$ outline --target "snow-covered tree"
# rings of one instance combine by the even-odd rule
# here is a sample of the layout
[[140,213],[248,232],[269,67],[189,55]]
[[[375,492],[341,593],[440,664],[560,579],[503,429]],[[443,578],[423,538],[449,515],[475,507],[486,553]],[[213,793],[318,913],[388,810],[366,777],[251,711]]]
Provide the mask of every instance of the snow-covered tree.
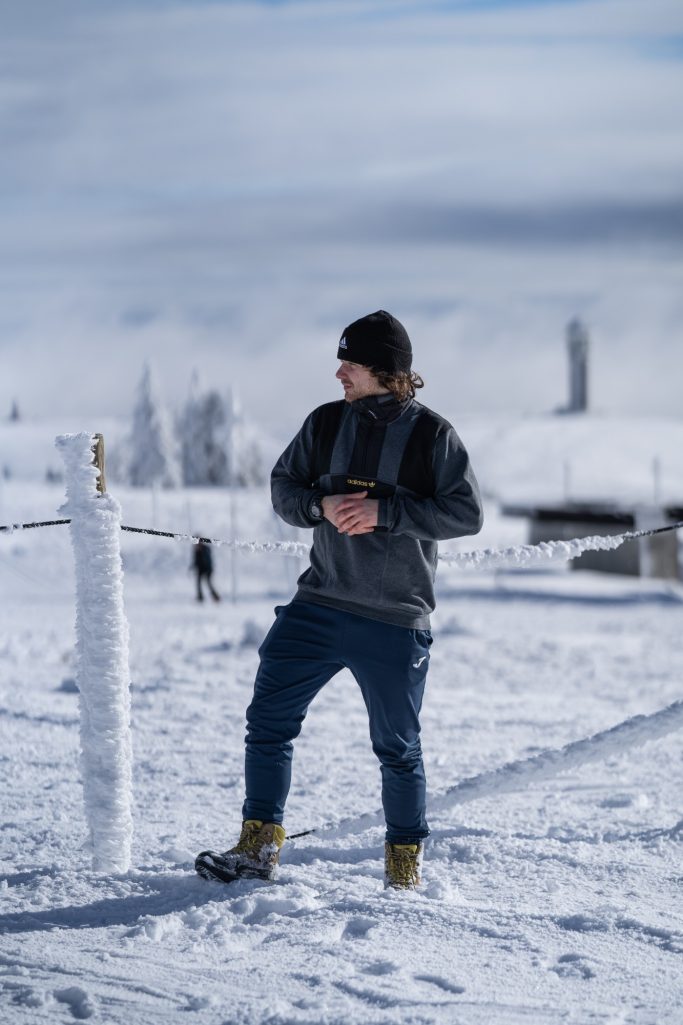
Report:
[[174,441],[165,409],[159,397],[150,366],[146,362],[138,388],[136,403],[133,414],[133,425],[129,443],[130,454],[128,468],[128,480],[135,486],[147,486],[158,484],[165,488],[176,487],[180,481],[177,448]]
[[241,422],[236,424],[233,436],[234,440],[234,472],[233,481],[237,486],[246,487],[261,485],[266,482],[267,477],[261,445],[257,436],[253,429],[247,424]]
[[202,393],[196,371],[190,384],[190,393],[184,409],[178,421],[178,433],[180,441],[183,484],[192,486],[228,484],[230,479],[225,433],[228,418],[225,404],[219,392],[214,389]]
[[231,472],[231,485],[239,487],[246,487],[265,484],[267,477],[264,467],[264,459],[257,432],[245,416],[239,399],[230,388],[228,393],[229,457]]
[[184,409],[176,424],[181,450],[183,482],[191,486],[211,485],[244,487],[265,482],[263,457],[254,431],[246,424],[238,401],[230,388],[224,397],[215,389],[203,390],[195,370],[191,381],[189,395]]

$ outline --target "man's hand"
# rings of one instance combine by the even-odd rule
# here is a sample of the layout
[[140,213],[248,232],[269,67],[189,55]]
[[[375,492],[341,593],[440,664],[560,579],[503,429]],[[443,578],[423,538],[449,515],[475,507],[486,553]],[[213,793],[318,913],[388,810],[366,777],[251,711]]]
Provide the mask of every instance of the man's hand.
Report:
[[377,500],[367,499],[367,491],[349,494],[326,496],[322,498],[322,506],[324,515],[340,532],[350,536],[372,532],[378,523],[379,505]]

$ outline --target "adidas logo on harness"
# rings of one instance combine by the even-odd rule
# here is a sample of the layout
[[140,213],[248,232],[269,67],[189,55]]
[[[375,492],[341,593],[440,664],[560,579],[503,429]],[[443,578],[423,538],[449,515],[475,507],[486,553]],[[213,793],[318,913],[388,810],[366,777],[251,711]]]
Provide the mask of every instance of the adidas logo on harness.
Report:
[[355,479],[347,478],[346,483],[352,486],[361,486],[365,488],[372,488],[376,487],[376,481],[364,481],[359,479]]

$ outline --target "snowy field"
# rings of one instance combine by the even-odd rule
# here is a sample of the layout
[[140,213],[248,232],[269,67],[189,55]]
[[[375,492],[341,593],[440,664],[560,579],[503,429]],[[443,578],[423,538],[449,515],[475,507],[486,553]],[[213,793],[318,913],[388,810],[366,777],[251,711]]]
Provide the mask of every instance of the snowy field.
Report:
[[[226,600],[199,605],[194,601],[188,544],[123,535],[126,607],[130,625],[134,762],[133,868],[124,875],[100,876],[91,871],[79,771],[78,698],[73,685],[74,607],[73,558],[65,526],[0,536],[0,752],[2,819],[0,854],[0,1022],[72,1022],[250,1025],[547,1025],[675,1025],[683,1020],[681,734],[677,733],[513,793],[490,797],[432,814],[421,892],[400,894],[382,889],[382,832],[377,828],[332,839],[313,835],[286,844],[278,883],[210,884],[193,874],[193,857],[203,847],[227,848],[237,835],[242,797],[242,737],[260,640],[272,621],[272,608],[292,594],[298,562],[278,555],[217,555],[216,581]],[[635,715],[654,712],[682,697],[683,585],[551,570],[468,574],[442,565],[432,661],[424,711],[424,745],[430,789],[435,796],[460,780],[593,734]],[[334,679],[313,705],[297,747],[287,826],[291,833],[374,810],[379,805],[379,771],[369,747],[365,710],[355,682],[345,673]],[[116,489],[128,524],[230,536],[231,514],[225,494],[198,491],[156,494]],[[63,499],[61,487],[9,481],[3,486],[3,522],[53,518]],[[240,495],[233,521],[238,538],[279,540],[294,534],[276,523],[264,492]],[[524,542],[522,523],[499,519],[491,508],[484,535],[444,547],[445,551]]]

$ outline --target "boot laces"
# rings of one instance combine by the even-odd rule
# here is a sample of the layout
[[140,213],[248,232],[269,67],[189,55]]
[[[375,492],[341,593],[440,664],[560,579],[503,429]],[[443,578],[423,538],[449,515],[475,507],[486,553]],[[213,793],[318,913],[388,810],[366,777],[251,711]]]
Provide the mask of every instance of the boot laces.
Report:
[[403,888],[413,887],[419,885],[419,863],[418,859],[419,849],[418,845],[407,845],[387,844],[387,876],[391,885]]
[[232,849],[232,853],[256,855],[258,853],[260,834],[262,823],[257,820],[247,820],[243,822],[240,836],[236,845]]

